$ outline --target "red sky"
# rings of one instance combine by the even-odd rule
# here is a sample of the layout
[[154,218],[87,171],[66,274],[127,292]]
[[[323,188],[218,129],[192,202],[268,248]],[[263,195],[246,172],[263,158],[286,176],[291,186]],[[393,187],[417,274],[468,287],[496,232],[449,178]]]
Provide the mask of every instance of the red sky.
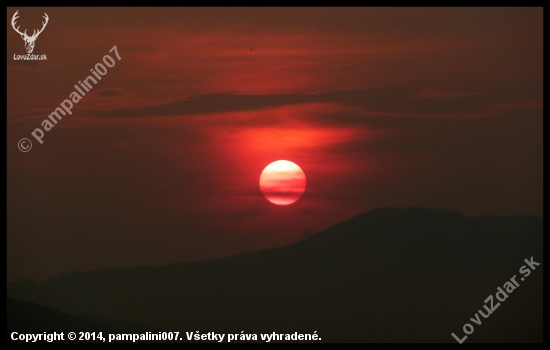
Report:
[[[8,279],[43,278],[68,271],[164,264],[217,257],[294,243],[305,228],[317,231],[375,207],[415,206],[440,207],[474,215],[542,214],[542,100],[543,78],[542,8],[303,8],[160,8],[7,8],[7,247]],[[276,206],[263,198],[257,182],[264,167],[278,159],[292,160],[302,168],[307,177],[307,192],[290,206]],[[116,44],[121,57],[94,88],[38,143],[30,134],[64,100]],[[37,39],[34,54],[47,54],[47,61],[18,61],[12,56],[25,54],[24,40],[11,28],[11,18],[18,9],[21,28],[38,29],[45,11],[50,21]],[[17,142],[24,137],[34,142],[28,154],[18,151]]]

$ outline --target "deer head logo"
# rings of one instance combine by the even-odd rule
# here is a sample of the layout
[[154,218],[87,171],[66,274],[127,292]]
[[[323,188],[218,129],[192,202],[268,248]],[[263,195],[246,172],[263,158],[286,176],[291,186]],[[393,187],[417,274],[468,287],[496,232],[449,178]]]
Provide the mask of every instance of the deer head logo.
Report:
[[42,22],[43,26],[40,30],[34,30],[32,36],[28,36],[26,33],[27,29],[23,32],[19,31],[19,25],[16,29],[16,23],[18,11],[16,11],[13,16],[11,22],[12,26],[17,33],[21,35],[22,38],[25,42],[25,46],[27,53],[31,54],[33,50],[35,45],[35,41],[40,33],[43,31],[47,24],[49,19],[46,13],[44,15],[45,22]]

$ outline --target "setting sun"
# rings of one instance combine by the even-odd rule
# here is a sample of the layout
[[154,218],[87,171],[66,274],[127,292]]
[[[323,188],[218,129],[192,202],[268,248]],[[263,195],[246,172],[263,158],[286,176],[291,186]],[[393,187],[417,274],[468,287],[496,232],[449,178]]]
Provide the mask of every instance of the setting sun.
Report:
[[278,160],[265,167],[260,177],[259,183],[260,188],[266,199],[275,204],[280,205],[286,205],[291,204],[297,201],[305,191],[306,183],[306,178],[304,173],[298,165],[290,161],[284,160]]

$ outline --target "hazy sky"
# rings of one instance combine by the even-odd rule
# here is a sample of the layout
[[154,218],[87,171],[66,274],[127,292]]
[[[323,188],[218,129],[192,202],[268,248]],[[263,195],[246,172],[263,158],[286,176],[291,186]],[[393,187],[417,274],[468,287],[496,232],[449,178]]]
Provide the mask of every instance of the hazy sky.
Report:
[[[375,207],[413,206],[440,207],[469,214],[542,214],[543,8],[250,8],[129,8],[7,8],[7,280],[48,277],[69,271],[162,264],[213,258],[294,243],[305,228],[317,231]],[[307,190],[295,204],[277,207],[264,198],[257,183],[264,167],[281,158],[297,163],[307,176]],[[69,94],[115,44],[121,58],[79,103],[38,143],[30,134]],[[14,56],[26,53],[23,39],[11,28],[11,18],[18,9],[20,29],[39,29],[45,11],[50,21],[37,39],[33,54],[47,54],[47,61],[14,61]],[[17,145],[20,138],[30,138],[34,147],[27,153],[20,152]]]

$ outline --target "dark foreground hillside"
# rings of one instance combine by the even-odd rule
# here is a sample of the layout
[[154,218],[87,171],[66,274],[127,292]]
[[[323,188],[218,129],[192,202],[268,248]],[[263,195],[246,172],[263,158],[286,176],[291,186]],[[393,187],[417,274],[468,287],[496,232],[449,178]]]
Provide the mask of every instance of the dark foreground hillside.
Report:
[[[21,281],[8,284],[8,296],[37,303],[66,313],[127,320],[165,331],[191,331],[229,333],[318,333],[323,342],[456,342],[451,333],[463,338],[463,324],[470,323],[474,330],[465,342],[542,342],[543,273],[542,218],[513,216],[505,217],[466,217],[448,210],[408,209],[376,209],[347,220],[294,245],[206,262],[187,263],[160,267],[144,267],[64,274],[41,283]],[[479,316],[480,326],[472,321],[480,308],[485,315],[484,302],[515,275],[519,286],[486,318]],[[519,270],[531,256],[539,265],[522,282]]]
[[63,342],[68,341],[68,332],[75,332],[79,339],[75,340],[80,343],[86,340],[99,340],[89,335],[80,335],[81,331],[97,333],[102,332],[104,337],[107,334],[142,332],[149,330],[140,325],[124,321],[68,314],[30,302],[9,298],[7,298],[7,338],[8,342],[26,342],[19,338],[21,335],[32,334],[36,335],[45,333],[52,334],[57,334],[48,338],[44,337],[38,338],[39,337],[30,338],[28,342]]

